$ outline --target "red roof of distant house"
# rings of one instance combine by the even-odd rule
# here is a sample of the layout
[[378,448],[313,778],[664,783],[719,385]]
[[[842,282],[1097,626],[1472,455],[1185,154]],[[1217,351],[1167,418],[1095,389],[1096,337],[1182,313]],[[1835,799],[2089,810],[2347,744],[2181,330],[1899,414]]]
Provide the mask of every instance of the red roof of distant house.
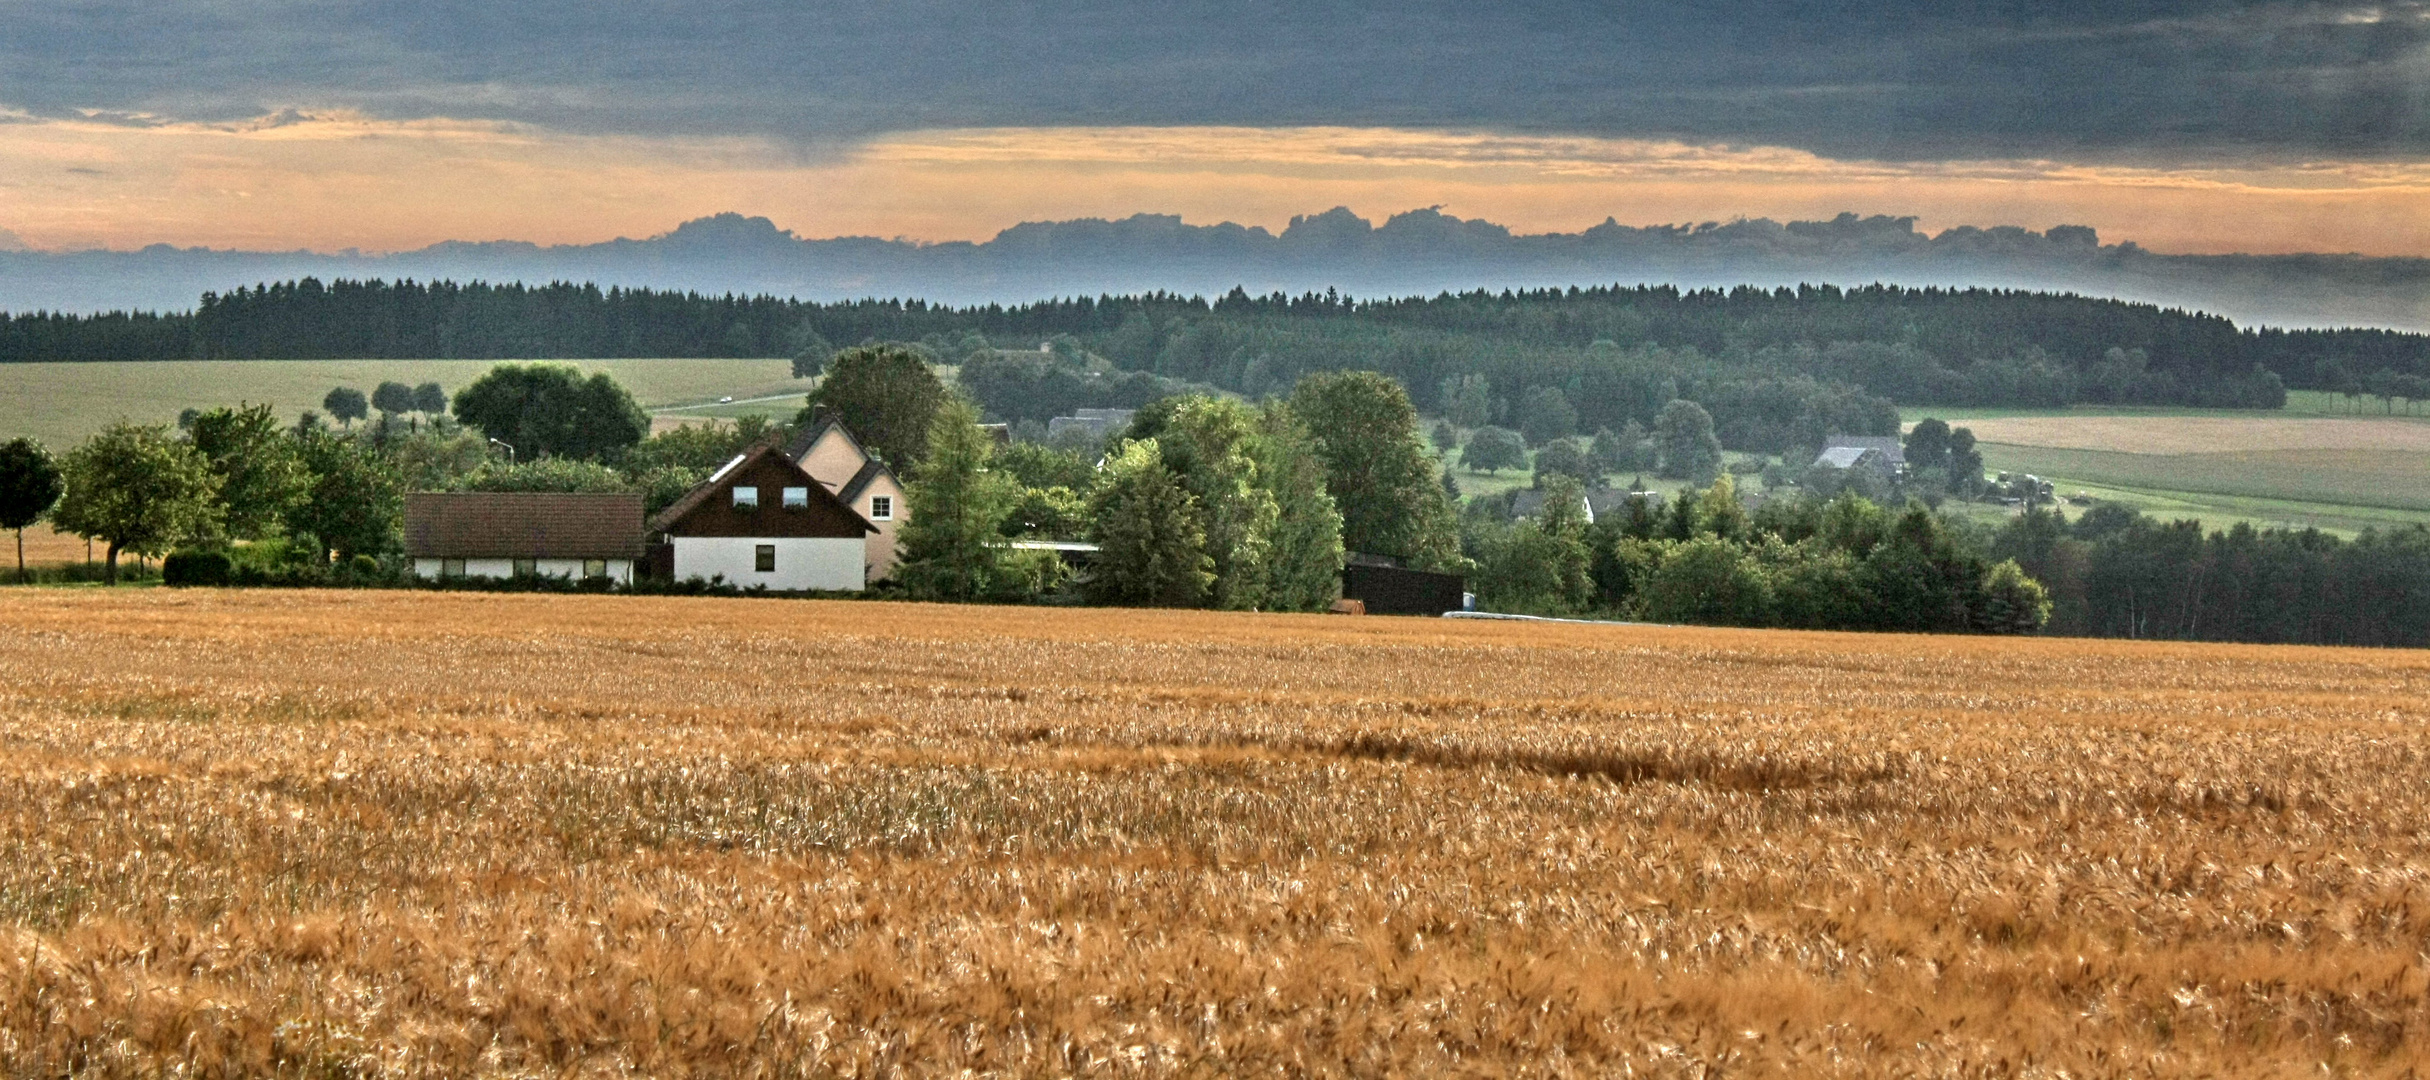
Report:
[[460,493],[408,493],[405,508],[405,544],[409,558],[541,558],[640,559],[644,547],[642,495],[635,493]]

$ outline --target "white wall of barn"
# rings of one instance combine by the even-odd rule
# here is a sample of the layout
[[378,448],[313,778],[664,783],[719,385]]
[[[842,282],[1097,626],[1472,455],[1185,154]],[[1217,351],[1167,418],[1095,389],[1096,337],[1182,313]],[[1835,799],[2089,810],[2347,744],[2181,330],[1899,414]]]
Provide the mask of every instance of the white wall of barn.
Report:
[[[465,577],[503,579],[512,577],[514,559],[465,559],[463,573]],[[538,575],[582,579],[585,559],[539,559],[535,568]],[[625,559],[607,559],[607,576],[618,583],[628,585],[633,581],[634,561]],[[414,562],[414,572],[419,578],[432,579],[442,577],[444,560],[432,558],[416,558]]]
[[[673,538],[673,577],[678,581],[722,577],[726,583],[744,588],[760,586],[779,591],[815,590],[860,591],[865,588],[866,541],[859,538],[678,537]],[[756,569],[756,549],[764,543],[775,547],[775,570],[766,573]]]

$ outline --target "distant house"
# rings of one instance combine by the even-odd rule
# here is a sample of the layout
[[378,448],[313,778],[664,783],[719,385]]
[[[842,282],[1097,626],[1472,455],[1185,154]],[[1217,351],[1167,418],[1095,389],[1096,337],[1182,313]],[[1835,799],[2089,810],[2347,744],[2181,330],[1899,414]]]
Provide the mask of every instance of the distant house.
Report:
[[1626,515],[1628,501],[1632,498],[1643,499],[1650,511],[1659,511],[1665,503],[1665,494],[1659,491],[1632,491],[1626,488],[1609,487],[1589,490],[1587,496],[1590,522],[1611,515]]
[[[1632,491],[1625,488],[1604,487],[1586,490],[1583,494],[1583,508],[1587,523],[1591,524],[1608,515],[1626,513],[1627,502],[1632,498],[1642,498],[1650,509],[1658,510],[1664,505],[1665,495],[1658,491]],[[1546,499],[1542,489],[1520,489],[1512,493],[1511,511],[1515,518],[1532,518],[1542,514]]]
[[1905,466],[1903,447],[1896,436],[1867,437],[1834,435],[1829,437],[1824,448],[1813,463],[1814,467],[1827,467],[1837,469],[1868,468],[1890,473],[1902,472]]
[[630,585],[645,542],[640,494],[540,493],[465,493],[409,493],[405,499],[405,546],[416,576],[427,579],[532,577],[603,578]]
[[669,547],[668,568],[676,581],[722,579],[728,584],[782,591],[859,591],[866,587],[872,535],[879,529],[805,469],[783,447],[771,439],[745,451],[648,522],[647,530]]
[[1101,440],[1128,427],[1132,421],[1136,410],[1117,408],[1076,408],[1072,416],[1050,418],[1048,425],[1049,438],[1069,430],[1084,430],[1090,437]]
[[[1530,488],[1517,491],[1512,496],[1511,510],[1514,516],[1520,518],[1532,518],[1542,515],[1547,502],[1546,494],[1543,490]],[[1582,494],[1579,507],[1585,513],[1588,524],[1594,523],[1596,511],[1592,499]]]
[[886,464],[869,454],[847,428],[831,417],[822,415],[796,435],[785,447],[784,454],[875,528],[868,540],[866,555],[866,581],[885,580],[899,560],[898,526],[909,517],[903,485]]

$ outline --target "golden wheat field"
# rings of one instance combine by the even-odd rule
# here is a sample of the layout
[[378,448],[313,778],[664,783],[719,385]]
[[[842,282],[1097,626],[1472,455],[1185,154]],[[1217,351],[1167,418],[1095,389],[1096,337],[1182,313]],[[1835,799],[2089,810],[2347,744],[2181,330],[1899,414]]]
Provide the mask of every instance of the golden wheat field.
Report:
[[511,595],[8,589],[0,601],[0,1061],[10,1075],[842,1075],[2313,1076],[2414,1074],[2430,1049],[2430,654],[2281,648],[1862,636],[1696,629],[743,600]]
[[1964,421],[1980,441],[2030,447],[2164,455],[2277,451],[2381,451],[2411,453],[2430,452],[2430,424],[2411,418],[2349,418],[2293,417],[2258,414],[2250,416],[2137,416],[2074,415],[1984,418]]

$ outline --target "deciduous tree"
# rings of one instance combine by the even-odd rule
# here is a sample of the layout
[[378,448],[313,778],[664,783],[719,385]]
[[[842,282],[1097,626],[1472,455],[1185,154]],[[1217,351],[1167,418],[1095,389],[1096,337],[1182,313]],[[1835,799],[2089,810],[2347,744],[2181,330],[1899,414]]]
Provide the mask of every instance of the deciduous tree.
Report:
[[268,404],[218,408],[197,414],[189,429],[189,438],[217,476],[222,525],[229,535],[242,539],[257,539],[275,532],[291,509],[309,492],[312,479],[301,460],[296,443],[276,421]]
[[58,529],[106,543],[105,581],[115,584],[118,556],[127,550],[142,555],[162,554],[175,543],[206,533],[218,525],[218,480],[206,458],[190,444],[170,437],[165,427],[114,424],[66,455],[62,469],[65,491],[52,514]]
[[1380,373],[1355,371],[1312,374],[1301,379],[1291,399],[1292,408],[1311,433],[1332,494],[1343,518],[1343,542],[1346,550],[1398,557],[1422,567],[1444,567],[1459,562],[1456,517],[1437,481],[1432,458],[1417,433],[1415,410],[1401,385]]
[[1658,474],[1666,478],[1693,480],[1701,484],[1719,473],[1722,460],[1722,447],[1715,433],[1712,417],[1703,407],[1692,401],[1674,400],[1664,406],[1654,425],[1654,440],[1660,459]]
[[457,393],[453,405],[456,418],[513,447],[522,459],[552,456],[597,459],[615,454],[645,438],[650,420],[626,391],[604,372],[585,378],[573,366],[554,364],[499,364]]
[[63,492],[62,476],[58,465],[40,442],[20,437],[0,444],[0,526],[15,531],[18,574],[21,584],[27,580],[24,559],[23,529],[41,520],[59,500]]
[[396,543],[402,511],[403,487],[398,470],[385,457],[351,439],[316,430],[298,436],[298,450],[313,479],[309,496],[287,515],[291,532],[310,536],[317,541],[316,556],[325,562],[330,551],[345,556],[383,554]]
[[1497,472],[1504,468],[1527,468],[1528,457],[1524,438],[1516,431],[1487,425],[1476,430],[1461,453],[1461,464],[1472,471]]
[[360,390],[349,387],[337,387],[328,392],[323,401],[323,409],[346,426],[367,416],[367,400]]
[[375,387],[370,398],[370,405],[389,417],[415,411],[415,398],[413,388],[405,384],[392,381],[383,381]]
[[826,364],[824,377],[810,395],[797,423],[811,423],[821,407],[832,412],[863,446],[907,474],[919,466],[935,418],[950,396],[922,353],[907,347],[891,344],[856,347],[839,352]]

